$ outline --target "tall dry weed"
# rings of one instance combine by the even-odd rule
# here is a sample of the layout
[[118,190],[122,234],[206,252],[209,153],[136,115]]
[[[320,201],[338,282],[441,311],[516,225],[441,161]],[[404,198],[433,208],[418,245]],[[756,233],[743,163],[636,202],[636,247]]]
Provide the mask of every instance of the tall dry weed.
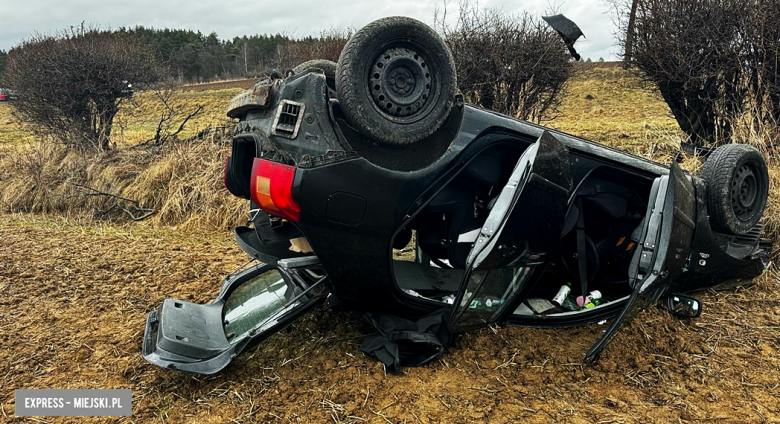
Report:
[[221,174],[229,137],[207,132],[206,136],[147,149],[124,148],[92,155],[76,154],[53,144],[39,143],[29,146],[16,146],[5,150],[0,157],[0,207],[5,212],[37,212],[73,215],[90,215],[94,218],[127,221],[130,217],[119,208],[131,210],[133,205],[158,211],[148,221],[153,225],[177,226],[183,229],[204,231],[229,229],[246,218],[245,202],[230,195],[223,187]]

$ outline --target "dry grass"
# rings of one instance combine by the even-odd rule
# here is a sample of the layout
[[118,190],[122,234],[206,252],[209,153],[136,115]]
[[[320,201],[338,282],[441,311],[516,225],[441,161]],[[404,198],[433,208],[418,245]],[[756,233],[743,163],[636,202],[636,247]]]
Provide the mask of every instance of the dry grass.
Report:
[[148,149],[129,147],[154,136],[160,117],[167,111],[166,106],[154,92],[139,92],[121,111],[117,118],[118,125],[113,138],[119,148],[88,157],[65,151],[50,140],[36,138],[30,128],[20,124],[13,116],[11,103],[0,105],[0,210],[8,212],[41,212],[73,217],[107,218],[116,221],[126,221],[130,217],[117,209],[104,213],[115,204],[127,208],[133,204],[100,194],[83,186],[135,200],[140,207],[157,209],[158,213],[146,225],[170,225],[202,230],[227,229],[245,219],[244,202],[230,196],[222,186],[221,173],[230,138],[223,131],[207,132],[205,137],[188,140],[206,128],[220,128],[231,125],[225,114],[226,103],[241,89],[233,88],[214,91],[173,91],[167,104],[177,111],[171,122],[171,132],[176,130],[186,115],[202,105],[203,110],[191,120],[179,135],[179,141]]
[[[207,127],[223,126],[230,121],[226,114],[226,107],[230,99],[243,90],[239,88],[229,88],[209,91],[173,91],[168,102],[170,106],[177,111],[170,123],[172,127],[171,131],[175,131],[186,116],[199,106],[203,106],[203,110],[191,119],[180,134],[182,138],[190,137]],[[113,135],[113,141],[120,145],[131,145],[154,137],[160,118],[166,114],[167,110],[166,106],[160,99],[159,93],[151,92],[139,92],[122,108],[117,116],[121,129]]]
[[[140,354],[145,315],[169,297],[205,303],[218,292],[220,279],[246,259],[225,232],[202,234],[174,230],[180,221],[192,229],[216,215],[229,216],[231,197],[219,187],[219,170],[227,141],[171,144],[158,152],[119,150],[89,160],[52,150],[51,145],[31,145],[0,149],[0,202],[34,205],[30,210],[49,210],[56,214],[5,214],[0,222],[0,312],[4,333],[0,337],[0,415],[14,423],[13,389],[72,388],[131,388],[133,392],[133,422],[506,422],[557,423],[780,422],[780,326],[780,278],[774,269],[747,286],[730,291],[698,293],[705,305],[700,319],[681,322],[659,308],[649,308],[613,340],[597,365],[581,364],[583,353],[602,333],[603,325],[566,329],[490,328],[463,335],[437,362],[388,376],[380,363],[359,352],[360,334],[373,332],[357,314],[338,313],[323,306],[234,360],[229,367],[213,377],[173,372],[145,363]],[[573,81],[561,115],[552,125],[668,164],[680,138],[659,99],[638,89],[621,70],[596,68]],[[58,210],[57,188],[21,180],[11,171],[40,166],[42,183],[68,175],[96,184],[109,184],[162,210],[151,222],[118,225]],[[780,165],[772,158],[770,205],[767,214],[771,234],[778,241]],[[702,163],[698,158],[685,157],[683,165],[694,172]],[[116,422],[116,417],[96,417],[84,422]],[[73,418],[43,417],[46,421],[68,423]],[[599,103],[582,99],[591,93]],[[579,113],[602,107],[589,116]]]
[[189,230],[221,230],[230,228],[245,219],[245,202],[229,195],[222,185],[221,175],[228,138],[212,136],[210,140],[201,139],[171,143],[155,149],[119,149],[88,157],[65,151],[54,145],[41,143],[30,146],[14,146],[0,151],[0,183],[3,187],[0,197],[0,208],[6,212],[40,212],[85,218],[85,213],[90,217],[126,222],[130,216],[117,209],[109,210],[115,204],[133,212],[132,203],[112,196],[98,195],[97,190],[137,201],[137,206],[158,210],[156,214],[145,225],[179,226]]
[[[193,111],[199,106],[203,106],[203,110],[189,121],[180,135],[181,139],[190,137],[207,127],[221,126],[230,121],[226,116],[226,106],[231,98],[243,90],[240,88],[235,87],[209,91],[195,90],[176,90],[172,92],[169,105],[178,111],[171,123],[174,131],[187,114]],[[160,118],[166,111],[166,107],[157,94],[150,91],[136,93],[132,99],[124,104],[116,118],[116,125],[111,139],[120,147],[134,144],[154,137]],[[30,125],[24,125],[13,116],[13,102],[0,103],[0,146],[7,145],[28,144],[34,141],[46,142],[51,141],[35,136]]]
[[[14,416],[14,389],[124,388],[133,390],[133,423],[189,422],[206,423],[243,422],[502,423],[563,423],[778,422],[780,418],[780,332],[776,319],[780,312],[780,283],[776,272],[767,273],[749,286],[730,291],[698,293],[705,306],[701,318],[682,322],[660,308],[650,307],[612,341],[599,362],[591,366],[580,363],[585,350],[602,335],[603,324],[569,329],[491,328],[465,334],[436,362],[388,376],[379,362],[359,352],[360,337],[373,331],[358,314],[337,312],[323,306],[297,321],[288,329],[247,350],[222,372],[212,376],[199,376],[160,368],[145,362],[140,354],[145,315],[169,297],[205,304],[218,293],[220,279],[246,259],[225,233],[185,238],[182,232],[75,223],[48,215],[16,214],[0,219],[0,307],[5,332],[0,340],[0,412],[8,422],[24,422]],[[92,417],[77,422],[117,422],[115,417]],[[69,417],[40,417],[45,422],[74,423]]]
[[647,86],[620,67],[578,67],[574,77],[570,81],[557,116],[546,125],[656,161],[664,162],[679,150],[679,140],[683,137],[664,102]]
[[13,111],[12,104],[8,102],[2,102],[0,105],[0,146],[7,145],[27,144],[34,141],[34,137],[31,131],[27,128],[17,119],[13,116],[12,111]]

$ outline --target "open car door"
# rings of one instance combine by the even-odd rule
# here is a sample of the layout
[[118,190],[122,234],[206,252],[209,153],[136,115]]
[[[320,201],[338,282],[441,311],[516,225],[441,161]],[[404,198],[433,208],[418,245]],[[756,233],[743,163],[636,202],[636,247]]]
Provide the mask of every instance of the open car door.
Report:
[[571,187],[569,155],[567,149],[551,134],[545,131],[534,144],[527,148],[518,161],[507,183],[496,199],[484,224],[467,258],[464,276],[457,295],[449,325],[451,331],[463,331],[496,322],[513,305],[515,298],[530,278],[536,266],[543,264],[545,256],[557,246],[564,220],[567,201]]
[[673,162],[669,174],[658,178],[654,181],[640,239],[641,248],[636,250],[632,258],[629,269],[629,282],[634,289],[624,308],[599,340],[590,348],[585,357],[586,361],[593,360],[598,356],[620,328],[630,322],[642,309],[658,300],[664,294],[670,282],[683,272],[689,256],[695,225],[695,198],[693,185],[676,163]]
[[178,300],[166,299],[160,308],[148,314],[144,337],[143,355],[146,360],[162,367],[201,374],[212,374],[222,369],[249,345],[263,340],[292,322],[323,300],[327,294],[322,283],[326,277],[314,270],[319,262],[315,256],[310,257],[280,260],[277,266],[262,263],[227,277],[217,298],[211,304],[203,305]]

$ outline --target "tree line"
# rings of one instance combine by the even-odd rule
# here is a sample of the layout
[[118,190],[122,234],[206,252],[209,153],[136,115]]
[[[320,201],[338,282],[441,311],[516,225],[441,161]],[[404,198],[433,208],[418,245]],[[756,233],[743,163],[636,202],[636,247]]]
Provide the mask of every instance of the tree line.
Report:
[[314,36],[297,40],[281,34],[269,35],[267,34],[237,37],[228,40],[222,39],[214,32],[207,35],[198,31],[175,29],[156,29],[139,26],[134,28],[120,28],[116,32],[136,38],[149,49],[157,63],[164,65],[169,78],[182,82],[196,82],[241,77],[251,77],[288,64],[282,63],[285,59],[284,50],[289,45],[300,43],[309,44],[314,42]]
[[[301,62],[316,58],[337,60],[340,49],[349,37],[349,31],[335,30],[324,31],[318,36],[295,38],[282,34],[260,34],[222,39],[214,32],[207,35],[199,31],[179,29],[158,29],[139,26],[132,28],[120,28],[113,30],[90,29],[90,33],[100,33],[113,34],[140,42],[141,47],[149,53],[157,64],[162,66],[166,79],[179,83],[200,82],[234,78],[253,77],[266,73],[275,68],[282,70],[290,69]],[[31,43],[23,42],[7,52],[0,49],[0,75],[2,75],[10,55]]]

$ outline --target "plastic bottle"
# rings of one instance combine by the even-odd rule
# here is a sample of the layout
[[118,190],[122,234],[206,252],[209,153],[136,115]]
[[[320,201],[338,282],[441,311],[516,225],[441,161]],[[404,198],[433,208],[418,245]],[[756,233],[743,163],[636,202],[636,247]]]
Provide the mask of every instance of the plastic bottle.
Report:
[[551,300],[553,304],[560,307],[564,302],[570,293],[571,291],[571,284],[572,283],[568,282],[561,286],[558,291],[556,295]]
[[588,295],[583,298],[582,296],[578,296],[576,301],[578,305],[582,307],[591,302],[595,299],[599,299],[603,298],[601,292],[597,290],[592,290]]
[[585,304],[579,309],[589,309],[599,305],[602,303],[602,295],[600,291],[594,290],[588,294],[588,295],[585,299]]

